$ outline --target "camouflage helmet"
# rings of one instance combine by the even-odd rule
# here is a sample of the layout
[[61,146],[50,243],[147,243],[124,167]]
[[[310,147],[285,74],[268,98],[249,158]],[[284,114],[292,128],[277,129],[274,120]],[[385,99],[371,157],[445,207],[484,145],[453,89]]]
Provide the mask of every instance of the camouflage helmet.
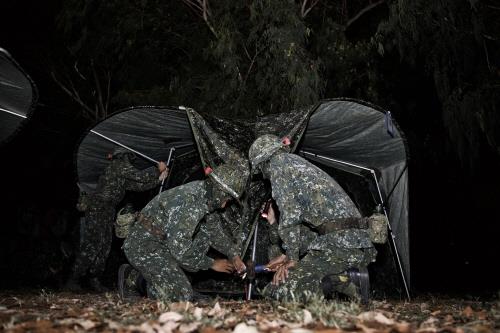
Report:
[[205,168],[205,174],[223,191],[227,193],[236,199],[239,199],[243,193],[246,187],[247,181],[249,176],[249,172],[248,167],[242,164],[223,164],[213,169],[209,167]]
[[253,169],[255,168],[264,162],[271,158],[272,154],[273,155],[285,146],[282,141],[278,136],[270,134],[265,134],[256,139],[251,146],[249,150],[249,159]]

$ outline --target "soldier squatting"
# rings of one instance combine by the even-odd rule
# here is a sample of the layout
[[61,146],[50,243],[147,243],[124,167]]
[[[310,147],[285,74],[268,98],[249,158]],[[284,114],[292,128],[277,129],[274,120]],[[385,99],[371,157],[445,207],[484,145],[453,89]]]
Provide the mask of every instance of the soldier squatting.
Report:
[[[307,293],[318,293],[330,297],[339,293],[367,302],[369,291],[367,266],[376,259],[376,251],[373,244],[386,242],[387,232],[385,216],[378,214],[363,218],[353,202],[339,184],[329,175],[303,158],[289,152],[290,140],[272,135],[262,135],[252,144],[248,153],[248,161],[235,160],[205,170],[206,178],[169,189],[157,195],[138,213],[118,218],[116,227],[125,239],[123,249],[130,265],[122,265],[119,274],[119,287],[122,295],[126,294],[125,290],[138,289],[145,285],[144,293],[149,297],[166,301],[197,299],[198,295],[193,289],[186,273],[210,270],[230,274],[243,275],[247,269],[240,256],[243,242],[240,234],[234,232],[243,220],[231,221],[231,228],[222,219],[225,209],[242,209],[244,196],[248,200],[248,186],[251,174],[260,175],[271,184],[272,202],[265,217],[269,223],[269,261],[265,268],[273,274],[272,282],[262,290],[264,296],[282,300],[301,297]],[[128,161],[130,154],[123,153],[113,155],[113,161],[99,181],[98,192],[90,198],[86,211],[85,234],[68,286],[85,273],[89,273],[93,282],[102,272],[109,249],[116,205],[122,200],[126,190],[143,191],[158,185],[158,177],[168,172],[162,161],[157,170],[152,169],[139,172]],[[226,259],[213,259],[208,254],[210,247],[224,255]]]

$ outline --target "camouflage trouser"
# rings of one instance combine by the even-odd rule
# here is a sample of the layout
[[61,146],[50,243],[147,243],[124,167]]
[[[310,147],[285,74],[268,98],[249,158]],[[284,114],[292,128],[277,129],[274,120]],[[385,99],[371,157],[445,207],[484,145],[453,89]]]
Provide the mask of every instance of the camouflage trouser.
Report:
[[130,229],[130,233],[125,241],[123,248],[126,256],[131,265],[141,273],[147,282],[147,288],[148,296],[152,298],[164,301],[188,300],[192,299],[193,293],[192,287],[185,273],[170,253],[168,248],[158,237],[151,234],[141,225],[137,223]]
[[112,236],[112,232],[115,215],[115,208],[111,205],[100,204],[102,205],[93,205],[89,206],[85,214],[85,219],[81,225],[80,234],[81,232],[79,251],[76,257],[73,269],[73,274],[78,277],[84,276],[87,272],[94,277],[102,275],[105,269],[105,264],[111,248]]
[[372,259],[373,254],[370,250],[364,251],[357,249],[346,249],[334,248],[327,250],[311,250],[299,261],[295,267],[289,270],[289,275],[285,282],[277,286],[268,283],[264,290],[264,296],[271,297],[282,301],[302,299],[307,294],[323,294],[322,287],[322,279],[327,275],[332,275],[336,281],[335,291],[351,296],[355,296],[355,287],[349,280],[345,272],[348,268],[366,266]]

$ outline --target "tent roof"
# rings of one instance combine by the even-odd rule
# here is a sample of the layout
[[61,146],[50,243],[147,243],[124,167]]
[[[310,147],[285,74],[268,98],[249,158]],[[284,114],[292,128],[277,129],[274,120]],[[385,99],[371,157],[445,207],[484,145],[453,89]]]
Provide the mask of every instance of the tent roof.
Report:
[[38,95],[35,84],[27,74],[5,49],[0,48],[0,143],[4,142],[15,133],[22,123],[30,114],[34,109],[37,103]]

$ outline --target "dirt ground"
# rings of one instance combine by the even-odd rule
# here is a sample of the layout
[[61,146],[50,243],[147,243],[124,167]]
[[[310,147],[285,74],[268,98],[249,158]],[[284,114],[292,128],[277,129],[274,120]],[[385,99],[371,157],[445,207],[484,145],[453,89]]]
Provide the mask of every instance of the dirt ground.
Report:
[[197,332],[207,333],[220,332],[252,333],[257,332],[284,332],[297,333],[320,332],[328,333],[357,332],[369,333],[448,332],[464,333],[469,332],[500,332],[500,302],[497,295],[491,302],[472,298],[463,299],[429,296],[417,298],[410,302],[385,300],[372,301],[370,305],[366,306],[351,302],[326,301],[320,298],[312,298],[304,303],[289,302],[283,303],[264,301],[244,301],[217,299],[202,303],[179,302],[167,304],[146,299],[139,299],[134,302],[122,302],[116,293],[96,294],[78,294],[47,291],[43,289],[29,292],[0,292],[0,331],[11,332],[79,332],[83,331],[102,332],[178,332],[182,333]]

